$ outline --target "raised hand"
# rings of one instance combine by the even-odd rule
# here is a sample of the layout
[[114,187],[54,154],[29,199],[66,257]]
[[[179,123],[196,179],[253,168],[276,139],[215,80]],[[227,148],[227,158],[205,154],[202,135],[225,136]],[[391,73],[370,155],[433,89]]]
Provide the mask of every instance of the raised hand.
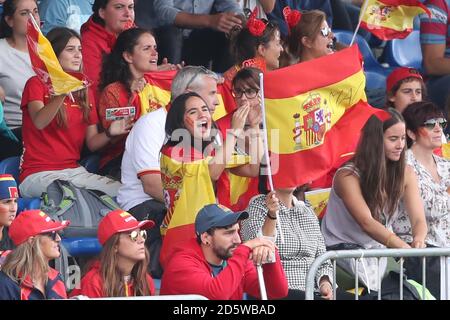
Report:
[[210,16],[210,24],[209,22],[210,27],[214,29],[225,33],[229,33],[234,26],[239,25],[237,26],[242,26],[242,22],[240,18],[234,13],[228,12],[225,12],[216,14]]

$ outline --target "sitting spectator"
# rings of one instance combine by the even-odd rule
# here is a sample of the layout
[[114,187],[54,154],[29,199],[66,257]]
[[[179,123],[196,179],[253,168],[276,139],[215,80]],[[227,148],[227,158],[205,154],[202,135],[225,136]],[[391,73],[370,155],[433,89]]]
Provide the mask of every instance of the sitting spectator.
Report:
[[87,21],[92,14],[92,6],[95,0],[40,0],[39,5],[39,10],[42,22],[43,22],[42,31],[45,35],[52,29],[56,27],[66,27],[79,33],[82,25]]
[[[264,153],[262,138],[262,133],[260,129],[262,122],[262,116],[259,91],[259,74],[261,70],[249,67],[241,69],[232,80],[232,93],[236,102],[237,110],[242,107],[249,106],[250,109],[244,127],[244,134],[238,139],[235,153],[241,155],[250,155],[251,171],[242,176],[235,175],[232,169],[225,169],[217,182],[217,198],[219,203],[228,207],[234,211],[244,210],[252,197],[258,194],[258,177],[260,170],[260,164]],[[228,136],[227,131],[231,129],[232,119],[235,112],[231,112],[217,121],[217,125],[221,131],[223,139],[226,140]],[[234,187],[237,191],[236,184],[240,190],[240,194],[238,198],[234,198]],[[247,186],[245,190],[243,186]]]
[[446,102],[449,96],[450,90],[450,4],[448,0],[427,0],[423,2],[431,12],[431,17],[425,14],[421,15],[420,31],[421,35],[421,43],[423,59],[423,65],[428,77],[427,84],[428,92],[430,100],[434,102],[442,110],[444,110]]
[[0,257],[4,251],[13,249],[14,245],[11,239],[8,234],[9,227],[13,221],[16,216],[17,210],[17,205],[18,193],[17,186],[16,182],[12,176],[8,174],[2,174],[0,177]]
[[[234,300],[242,300],[244,292],[256,297],[260,297],[257,272],[254,264],[259,265],[266,262],[271,262],[263,265],[265,283],[268,297],[274,299],[285,297],[288,291],[286,277],[280,262],[280,258],[273,242],[263,238],[256,238],[242,243],[239,234],[239,221],[248,218],[248,212],[234,213],[222,206],[212,204],[204,207],[198,212],[195,222],[195,232],[198,239],[192,239],[176,248],[172,255],[161,281],[161,294],[196,294],[204,296],[209,299]],[[275,261],[270,261],[273,257]]]
[[[227,80],[232,81],[237,72],[244,66],[253,66],[265,71],[271,71],[279,68],[279,58],[283,48],[280,42],[280,33],[278,28],[275,24],[269,23],[266,21],[260,20],[255,17],[256,11],[252,12],[244,28],[236,28],[232,31],[231,38],[231,51],[236,64],[226,71],[224,76]],[[257,25],[264,26],[263,30],[258,29]]]
[[83,53],[83,61],[85,74],[87,75],[88,79],[92,81],[92,88],[95,99],[96,105],[98,104],[99,94],[98,88],[103,56],[110,53],[116,41],[117,36],[123,31],[134,26],[134,0],[95,0],[92,8],[93,14],[86,23],[82,25],[81,30]]
[[[102,191],[111,196],[116,196],[120,183],[105,177],[89,173],[76,162],[80,159],[81,149],[85,140],[90,150],[95,151],[107,144],[112,138],[129,132],[130,126],[126,119],[114,121],[107,131],[99,133],[97,129],[97,112],[87,89],[83,89],[73,93],[73,100],[66,95],[50,96],[49,89],[36,75],[28,81],[25,87],[22,101],[24,129],[23,134],[24,152],[20,178],[21,182],[20,187],[21,195],[25,197],[40,197],[50,183],[57,179],[68,180],[78,187],[83,187]],[[82,55],[79,35],[72,30],[65,28],[54,28],[47,36],[63,70],[67,72],[80,72],[82,64]]]
[[[150,31],[138,28],[133,28],[124,31],[119,35],[111,53],[104,58],[99,89],[101,92],[98,108],[98,112],[102,126],[106,130],[111,126],[112,118],[107,116],[108,109],[129,107],[134,108],[134,116],[132,120],[137,120],[140,116],[155,110],[147,103],[142,102],[138,94],[142,91],[146,83],[143,74],[157,70],[158,53],[156,47],[155,39]],[[100,160],[100,174],[111,176],[120,180],[120,165],[125,145],[126,134],[117,139],[111,140],[109,144],[101,151],[102,156]]]
[[[405,163],[405,139],[406,131],[403,117],[394,108],[388,111],[381,110],[369,118],[362,130],[361,137],[354,158],[339,169],[334,178],[325,216],[322,221],[322,231],[327,249],[340,249],[347,244],[360,248],[368,249],[377,248],[424,248],[427,230],[424,212],[418,189],[416,177],[413,170]],[[408,244],[392,231],[392,224],[396,220],[398,205],[403,198],[412,228],[412,243]],[[378,263],[376,265],[358,266],[359,279],[363,280],[369,289],[377,291],[378,285],[377,273]],[[349,272],[353,272],[352,267],[345,264],[346,260],[339,264]],[[385,260],[381,259],[381,272],[384,272]],[[371,265],[371,258],[363,260]]]
[[[408,106],[403,113],[405,120],[407,132],[407,143],[409,148],[406,152],[407,165],[414,170],[419,182],[419,189],[423,204],[428,230],[426,241],[427,247],[439,247],[446,248],[450,247],[450,162],[434,154],[434,150],[441,147],[442,143],[441,137],[447,123],[442,113],[437,106],[429,102],[417,102]],[[440,297],[440,258],[428,257],[427,266],[426,286],[436,298]],[[410,221],[407,216],[407,209],[402,201],[399,207],[399,214],[393,225],[393,231],[407,243],[411,243],[413,239]],[[416,261],[417,268],[412,269],[408,265],[411,259],[405,261],[409,277],[421,282],[422,274],[421,261]],[[435,265],[430,265],[431,261]],[[416,270],[415,274],[411,270]]]
[[100,222],[98,229],[98,238],[100,243],[103,247],[100,256],[99,261],[96,261],[81,281],[80,289],[75,289],[70,296],[81,295],[85,295],[91,298],[112,297],[150,296],[155,294],[155,290],[153,280],[147,272],[147,267],[149,260],[149,254],[144,244],[147,237],[146,229],[154,228],[154,222],[150,220],[138,221],[127,212],[118,209],[108,213]]
[[[129,212],[139,220],[148,219],[155,221],[157,228],[150,230],[146,245],[150,250],[151,258],[151,274],[159,279],[162,275],[162,270],[159,264],[159,255],[161,244],[161,237],[159,229],[166,212],[164,204],[163,189],[160,171],[160,152],[165,140],[165,125],[167,113],[166,108],[160,108],[155,111],[142,116],[135,124],[126,141],[121,170],[121,177],[122,185],[119,190],[117,200],[121,207]],[[219,79],[216,74],[202,67],[188,66],[178,71],[171,85],[171,99],[173,100],[184,92],[195,92],[203,96],[212,114],[219,103],[217,96],[217,83]]]
[[3,3],[4,11],[0,21],[0,100],[3,104],[4,112],[4,117],[6,124],[11,130],[16,139],[12,139],[2,140],[2,147],[0,154],[1,159],[13,156],[19,156],[22,152],[22,113],[20,105],[23,89],[27,80],[35,74],[32,68],[28,50],[26,37],[27,27],[30,12],[39,25],[40,22],[36,0],[7,0]]
[[426,96],[426,88],[422,77],[416,69],[405,67],[399,67],[392,72],[386,79],[386,108],[395,108],[398,112],[402,113],[407,106],[412,103],[422,101]]
[[66,221],[59,222],[54,221],[43,212],[39,210],[30,210],[28,211],[23,211],[18,217],[13,220],[9,230],[9,234],[16,248],[12,252],[8,254],[1,268],[0,275],[0,300],[32,300],[55,299],[63,299],[67,298],[65,286],[60,274],[48,265],[50,261],[60,256],[60,246],[61,238],[58,232],[68,226],[70,222]]
[[236,0],[220,0],[196,2],[179,0],[153,0],[155,16],[159,29],[156,30],[161,57],[167,57],[173,63],[178,64],[184,61],[189,65],[202,65],[208,68],[212,59],[212,70],[219,72],[223,72],[229,68],[232,64],[229,57],[228,51],[229,43],[226,36],[234,26],[241,25],[241,20],[238,15],[242,15],[242,11]]

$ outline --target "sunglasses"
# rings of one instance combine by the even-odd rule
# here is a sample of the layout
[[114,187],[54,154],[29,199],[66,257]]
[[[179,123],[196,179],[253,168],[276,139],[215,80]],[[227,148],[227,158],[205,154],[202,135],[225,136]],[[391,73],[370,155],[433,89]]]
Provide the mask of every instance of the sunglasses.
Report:
[[438,118],[436,119],[430,119],[424,122],[423,125],[423,126],[429,130],[433,130],[435,127],[437,123],[443,131],[445,129],[447,125],[447,121],[443,118]]
[[327,38],[331,33],[332,32],[331,28],[327,26],[328,27],[323,27],[320,31],[323,37]]
[[232,92],[233,97],[237,98],[241,98],[245,93],[245,95],[248,99],[252,99],[256,97],[259,91],[251,88],[247,88],[249,89],[233,89]]
[[41,234],[50,238],[54,241],[56,241],[57,237],[57,234],[61,239],[61,234],[55,231],[50,232]]
[[147,234],[146,230],[138,230],[140,231],[135,230],[128,234],[128,235],[133,242],[137,242],[139,236],[145,241],[147,238]]
[[217,77],[216,74],[212,71],[208,69],[203,66],[198,66],[196,67],[197,71],[195,73],[187,83],[185,87],[186,88],[185,90],[189,89],[192,84],[196,78],[200,75],[209,75],[213,77]]

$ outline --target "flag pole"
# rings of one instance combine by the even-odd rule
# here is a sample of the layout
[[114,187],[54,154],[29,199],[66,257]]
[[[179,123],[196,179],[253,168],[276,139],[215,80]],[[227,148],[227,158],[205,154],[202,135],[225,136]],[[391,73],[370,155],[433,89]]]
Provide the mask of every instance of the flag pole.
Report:
[[34,17],[32,13],[30,11],[29,15],[32,23],[35,28],[38,32],[42,34],[41,30]]
[[362,19],[366,11],[368,4],[369,0],[365,0],[361,8],[358,22],[357,26],[355,30],[351,41],[350,46],[353,45],[355,39],[358,31],[359,31],[360,25],[362,21]]

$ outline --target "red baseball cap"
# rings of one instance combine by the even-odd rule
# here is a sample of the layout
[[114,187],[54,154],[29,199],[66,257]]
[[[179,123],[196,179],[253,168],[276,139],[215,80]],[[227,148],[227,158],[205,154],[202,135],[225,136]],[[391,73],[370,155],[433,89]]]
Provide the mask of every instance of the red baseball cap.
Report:
[[423,79],[420,73],[417,69],[408,67],[400,67],[391,72],[390,75],[387,77],[386,82],[386,92],[390,92],[392,89],[398,82],[407,78],[415,78],[419,79],[423,81]]
[[155,223],[151,220],[147,220],[139,221],[133,216],[129,213],[121,209],[117,209],[110,212],[100,221],[98,228],[98,239],[101,244],[104,245],[110,237],[117,233],[125,232],[139,228],[142,229],[149,229],[154,227]]
[[66,228],[70,223],[70,221],[56,221],[50,218],[47,214],[40,210],[28,210],[22,212],[14,219],[9,228],[9,235],[13,242],[17,246],[27,241],[30,237],[45,233],[56,231]]

